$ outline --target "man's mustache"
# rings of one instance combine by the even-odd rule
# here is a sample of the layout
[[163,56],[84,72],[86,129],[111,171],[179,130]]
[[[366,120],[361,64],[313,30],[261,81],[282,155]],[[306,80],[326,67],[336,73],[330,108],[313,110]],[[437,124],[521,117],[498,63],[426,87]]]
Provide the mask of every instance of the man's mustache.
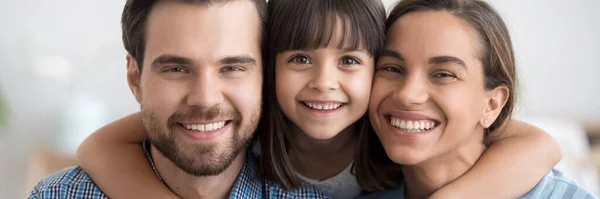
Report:
[[240,112],[235,109],[231,108],[227,109],[220,107],[203,108],[197,107],[191,107],[183,111],[179,111],[173,114],[168,120],[169,124],[174,124],[179,123],[185,121],[214,121],[231,120],[235,122],[242,119]]

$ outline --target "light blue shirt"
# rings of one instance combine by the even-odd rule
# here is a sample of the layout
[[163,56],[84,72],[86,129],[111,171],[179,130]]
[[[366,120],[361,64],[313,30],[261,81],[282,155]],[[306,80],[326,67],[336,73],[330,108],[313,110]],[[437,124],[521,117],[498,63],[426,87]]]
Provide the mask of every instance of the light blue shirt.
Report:
[[[579,186],[574,182],[563,175],[563,173],[555,169],[553,169],[531,190],[526,194],[520,197],[519,199],[598,199],[587,191]],[[360,199],[404,199],[404,183],[401,183],[398,189],[375,192],[375,193],[369,195],[358,197]]]

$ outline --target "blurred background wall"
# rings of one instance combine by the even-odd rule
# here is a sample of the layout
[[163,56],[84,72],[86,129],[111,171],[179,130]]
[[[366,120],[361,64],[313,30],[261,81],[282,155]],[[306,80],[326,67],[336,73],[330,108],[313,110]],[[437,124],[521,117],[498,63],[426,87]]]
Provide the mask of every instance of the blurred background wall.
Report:
[[[31,189],[31,181],[40,180],[38,176],[62,165],[51,163],[65,158],[66,164],[77,164],[70,159],[80,142],[94,130],[111,121],[136,111],[139,107],[128,89],[125,77],[125,51],[121,44],[120,16],[125,0],[56,0],[52,1],[36,0],[4,1],[0,3],[0,104],[0,138],[0,198],[24,198]],[[567,169],[571,169],[570,174],[598,194],[594,142],[600,120],[600,77],[600,23],[599,0],[492,0],[493,5],[501,12],[510,29],[514,44],[521,81],[520,101],[517,117],[542,127],[561,142],[564,158],[560,165]],[[396,0],[383,0],[389,9]],[[53,167],[46,172],[45,167]]]

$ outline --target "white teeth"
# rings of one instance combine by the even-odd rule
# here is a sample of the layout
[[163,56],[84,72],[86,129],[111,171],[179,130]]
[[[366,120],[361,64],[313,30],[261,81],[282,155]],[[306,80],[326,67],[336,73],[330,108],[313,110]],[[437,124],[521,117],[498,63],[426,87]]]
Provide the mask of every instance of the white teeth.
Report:
[[408,132],[420,132],[427,131],[434,128],[436,126],[436,122],[434,121],[427,120],[413,121],[403,120],[395,117],[391,117],[390,123],[395,127],[396,127],[401,130]]
[[217,122],[209,124],[191,124],[185,125],[185,128],[189,130],[191,130],[203,132],[218,130],[224,127],[226,123],[225,121],[219,121],[221,122]]
[[342,106],[341,104],[334,103],[320,104],[308,102],[304,102],[304,104],[313,109],[324,110],[334,110]]

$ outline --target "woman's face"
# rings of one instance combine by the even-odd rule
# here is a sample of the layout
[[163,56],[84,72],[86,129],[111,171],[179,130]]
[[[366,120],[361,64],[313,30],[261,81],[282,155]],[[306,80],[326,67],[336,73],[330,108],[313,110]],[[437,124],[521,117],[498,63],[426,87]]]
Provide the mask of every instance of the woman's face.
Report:
[[[278,102],[283,112],[293,123],[310,137],[316,139],[329,139],[334,137],[343,130],[351,125],[363,116],[367,110],[374,70],[374,58],[366,50],[342,49],[338,48],[334,44],[327,47],[311,50],[286,51],[276,55],[276,93]],[[331,41],[335,44],[340,42],[342,38],[342,31],[338,28]]]
[[474,29],[461,19],[445,11],[423,11],[408,14],[399,18],[388,31],[386,48],[377,62],[369,109],[370,120],[389,157],[396,163],[408,165],[415,165],[451,152],[463,145],[475,142],[483,143],[483,127],[478,123],[482,120],[488,99],[484,84],[483,69],[480,57],[478,37]]

